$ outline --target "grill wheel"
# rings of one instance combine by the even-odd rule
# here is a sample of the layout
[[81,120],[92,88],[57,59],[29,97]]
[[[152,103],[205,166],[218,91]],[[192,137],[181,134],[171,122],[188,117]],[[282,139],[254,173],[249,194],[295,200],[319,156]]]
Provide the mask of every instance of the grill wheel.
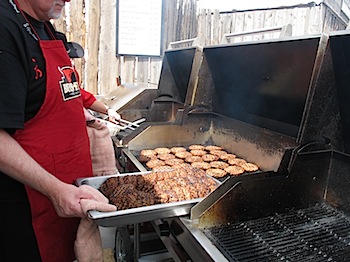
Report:
[[131,240],[130,235],[126,226],[122,226],[124,227],[119,227],[116,229],[115,240],[115,258],[116,262],[132,262],[134,261],[133,254],[133,248]]

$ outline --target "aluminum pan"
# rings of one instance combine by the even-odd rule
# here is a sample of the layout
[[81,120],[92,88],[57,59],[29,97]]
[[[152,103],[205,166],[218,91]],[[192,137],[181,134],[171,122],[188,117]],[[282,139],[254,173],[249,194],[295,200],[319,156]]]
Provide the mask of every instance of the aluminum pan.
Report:
[[[114,227],[118,226],[135,224],[154,220],[163,218],[167,218],[171,217],[189,215],[191,208],[202,200],[202,198],[197,198],[195,199],[182,201],[170,203],[162,204],[157,204],[155,205],[116,211],[112,212],[101,212],[92,210],[88,212],[88,216],[93,220],[100,226],[107,227]],[[151,173],[151,171],[147,171],[145,172],[141,172],[118,174],[106,176],[95,177],[85,178],[81,178],[76,180],[76,184],[79,186],[84,185],[88,185],[98,189],[103,182],[107,179],[111,177],[131,175],[145,175]],[[220,182],[214,179],[219,185]]]

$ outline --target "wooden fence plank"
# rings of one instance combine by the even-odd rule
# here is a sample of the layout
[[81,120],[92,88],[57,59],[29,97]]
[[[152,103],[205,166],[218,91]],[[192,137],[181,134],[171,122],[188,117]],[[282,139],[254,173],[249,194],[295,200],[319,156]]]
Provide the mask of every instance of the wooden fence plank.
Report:
[[88,85],[86,88],[89,91],[95,94],[98,94],[98,56],[100,37],[100,0],[93,0],[95,1],[90,1],[88,7],[88,11],[89,17],[87,25],[87,33],[86,42],[88,47],[87,52],[88,50],[86,65],[86,77]]
[[159,80],[160,76],[161,69],[162,63],[162,59],[157,57],[151,57],[150,60],[150,76],[149,82],[150,86],[153,86],[158,85]]
[[219,10],[214,10],[213,15],[213,25],[212,36],[213,40],[210,42],[215,45],[219,44],[221,39],[220,36],[220,17]]
[[181,35],[182,31],[181,28],[183,24],[183,8],[184,10],[183,4],[183,0],[179,0],[178,3],[178,9],[177,16],[176,31],[174,33],[175,39],[173,40],[178,41],[183,39],[181,39]]
[[[260,29],[264,28],[265,14],[262,12],[255,12],[255,18],[254,29]],[[253,38],[253,40],[262,40],[264,37],[263,33],[262,35],[255,35]]]
[[205,29],[206,23],[205,24],[206,18],[206,11],[205,9],[201,9],[198,16],[198,31],[197,38],[198,36],[198,41],[200,44],[201,45],[205,45],[206,37],[206,33]]
[[316,6],[318,7],[311,8],[310,17],[310,19],[311,23],[309,24],[308,33],[308,34],[312,34],[320,32],[322,32],[322,6]]
[[[81,0],[75,0],[70,3],[70,12],[68,12],[69,17],[69,21],[67,35],[67,40],[76,42],[82,46],[85,51],[87,47],[86,42],[86,27],[85,20],[86,22],[85,14],[84,9],[85,11],[85,1]],[[80,76],[83,88],[87,89],[87,83],[90,83],[86,79],[85,71],[86,67],[86,62],[85,57],[83,58],[74,59],[74,63],[77,70]]]
[[136,71],[136,83],[140,84],[141,83],[148,83],[149,75],[149,57],[141,56],[139,57],[138,57],[136,65],[137,66]]
[[220,39],[219,37],[220,43],[223,42],[224,35],[226,34],[230,34],[232,32],[231,30],[232,24],[232,20],[233,16],[231,15],[223,14],[225,15],[221,15],[220,24],[220,30],[221,28],[220,35]]
[[211,10],[207,10],[206,17],[207,26],[206,27],[206,31],[208,42],[207,40],[207,45],[213,45],[213,14]]
[[116,79],[120,74],[119,58],[117,58],[116,53],[116,1],[105,0],[101,0],[101,24],[100,31],[99,54],[98,58],[99,62],[99,73],[98,78],[99,82],[98,86],[99,94],[105,94],[110,92],[116,88]]
[[123,58],[122,69],[122,73],[121,75],[122,81],[129,83],[134,83],[135,81],[134,76],[135,78],[135,64],[136,60],[134,56],[124,56]]

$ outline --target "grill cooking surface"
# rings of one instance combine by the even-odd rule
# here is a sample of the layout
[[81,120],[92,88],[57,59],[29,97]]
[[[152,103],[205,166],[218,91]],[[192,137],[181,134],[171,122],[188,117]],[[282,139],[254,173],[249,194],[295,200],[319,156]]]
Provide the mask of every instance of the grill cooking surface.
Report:
[[318,204],[309,208],[291,211],[283,214],[276,214],[272,216],[229,225],[223,227],[204,229],[204,233],[230,261],[349,261],[350,257],[350,219],[343,213],[325,204]]

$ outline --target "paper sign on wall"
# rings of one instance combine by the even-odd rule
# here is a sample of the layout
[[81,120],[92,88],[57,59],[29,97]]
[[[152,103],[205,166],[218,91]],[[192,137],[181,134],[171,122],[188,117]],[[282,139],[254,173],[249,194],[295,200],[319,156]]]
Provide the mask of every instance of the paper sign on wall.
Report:
[[119,0],[117,8],[117,54],[130,55],[160,56],[161,52],[162,15],[162,0]]

